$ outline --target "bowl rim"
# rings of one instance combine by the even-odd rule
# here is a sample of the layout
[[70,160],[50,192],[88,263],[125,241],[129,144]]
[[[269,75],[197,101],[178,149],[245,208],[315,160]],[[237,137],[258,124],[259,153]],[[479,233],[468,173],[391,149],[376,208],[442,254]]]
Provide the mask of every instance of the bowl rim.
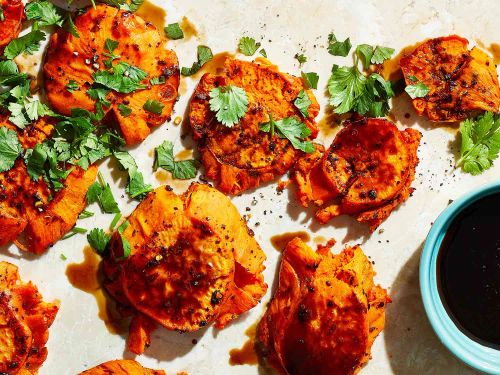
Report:
[[471,339],[460,330],[446,311],[441,299],[437,285],[437,258],[442,241],[452,221],[466,208],[481,198],[500,192],[500,181],[481,186],[467,193],[456,200],[446,207],[433,224],[426,239],[420,261],[420,268],[419,273],[421,294],[425,310],[430,323],[441,342],[459,359],[471,367],[486,373],[500,375],[500,351],[483,345]]

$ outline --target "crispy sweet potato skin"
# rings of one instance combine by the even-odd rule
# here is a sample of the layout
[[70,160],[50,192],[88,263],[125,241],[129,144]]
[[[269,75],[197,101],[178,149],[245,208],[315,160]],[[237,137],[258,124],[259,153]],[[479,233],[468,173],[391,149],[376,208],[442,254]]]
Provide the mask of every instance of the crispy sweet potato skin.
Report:
[[413,76],[428,87],[430,91],[425,97],[413,99],[413,104],[418,114],[427,116],[431,122],[450,122],[463,120],[471,115],[475,111],[487,111],[498,112],[500,105],[500,89],[495,64],[485,53],[476,47],[469,51],[467,48],[468,40],[455,35],[427,40],[410,54],[399,60],[407,86],[414,84]]
[[47,357],[47,350],[45,346],[48,339],[48,330],[54,320],[58,310],[58,303],[45,303],[35,286],[31,283],[24,284],[20,281],[17,267],[7,262],[0,262],[0,373],[13,374],[36,374]]
[[[316,137],[318,129],[314,119],[319,111],[319,106],[311,90],[306,90],[307,94],[312,103],[309,108],[309,116],[304,119],[293,103],[300,91],[305,89],[301,79],[279,71],[277,67],[264,60],[258,62],[247,62],[228,58],[225,63],[225,72],[220,75],[204,74],[192,97],[190,105],[190,123],[201,154],[207,177],[215,181],[220,191],[231,194],[236,194],[257,187],[262,183],[273,180],[287,171],[302,153],[292,147],[288,140],[270,136],[270,134],[260,131],[259,124],[268,121],[269,112],[277,120],[289,117],[298,117],[312,130],[311,139]],[[248,111],[238,124],[231,128],[218,123],[209,105],[209,93],[212,88],[227,85],[234,85],[242,88],[246,91],[249,101]]]
[[[105,120],[112,125],[117,124],[127,144],[138,144],[149,135],[153,128],[161,125],[170,118],[178,93],[180,78],[177,56],[174,52],[166,49],[167,40],[154,26],[135,15],[106,5],[98,5],[95,10],[92,6],[74,20],[80,37],[78,39],[61,28],[52,35],[44,67],[46,93],[50,103],[57,112],[69,115],[72,108],[81,108],[91,111],[95,111],[95,101],[88,96],[87,91],[93,82],[92,75],[95,71],[105,69],[103,62],[107,57],[102,53],[109,53],[105,48],[105,43],[108,38],[120,42],[114,53],[121,56],[119,60],[140,68],[150,75],[143,82],[148,88],[135,91],[129,94],[110,93],[107,98],[111,103],[110,109],[104,108],[107,114]],[[143,107],[148,99],[155,100],[164,105],[161,115],[146,111]],[[124,117],[117,108],[121,103],[127,106],[133,111],[128,117]],[[81,89],[71,93],[65,88],[71,79],[77,83]],[[165,77],[165,82],[158,85],[152,85],[148,82],[152,77]],[[94,64],[99,65],[98,70]]]
[[139,363],[133,360],[115,360],[106,362],[93,368],[80,373],[80,375],[111,375],[109,374],[118,375],[166,375],[165,371],[161,370],[153,370],[142,367]]
[[362,119],[352,122],[348,122],[338,134],[326,153],[322,146],[316,145],[316,151],[300,159],[295,166],[294,179],[298,184],[297,198],[302,205],[307,207],[310,201],[322,207],[316,214],[316,219],[321,223],[325,223],[334,217],[344,214],[355,215],[358,221],[368,223],[372,232],[388,217],[393,209],[408,198],[413,190],[410,186],[414,178],[415,168],[418,163],[417,150],[421,136],[418,131],[411,129],[401,131],[391,122],[381,119]]
[[21,31],[22,21],[24,17],[24,6],[21,0],[0,0],[0,5],[2,8],[4,16],[4,20],[0,22],[0,53],[4,53],[3,52],[8,43],[17,37]]
[[[22,241],[26,243],[28,251],[38,254],[45,252],[47,248],[65,235],[75,224],[79,215],[86,205],[86,192],[95,179],[97,172],[97,166],[92,166],[85,170],[77,167],[68,177],[65,182],[65,188],[53,194],[45,181],[41,178],[37,181],[33,181],[28,174],[24,160],[18,159],[14,167],[9,171],[0,173],[0,224],[2,228],[0,235],[0,245],[4,245],[24,234]],[[0,117],[0,126],[5,126],[17,131],[20,142],[24,148],[32,148],[50,136],[53,128],[49,121],[42,119],[21,131],[7,121],[6,117]],[[53,199],[48,198],[53,195]]]
[[385,305],[390,301],[384,289],[374,283],[373,279],[374,273],[370,262],[358,246],[344,249],[339,255],[333,255],[328,247],[319,247],[316,253],[297,237],[289,243],[284,251],[280,268],[278,288],[264,316],[258,325],[257,340],[257,350],[264,360],[281,374],[288,375],[348,375],[357,373],[370,358],[371,347],[377,335],[383,330],[385,321]]
[[197,330],[212,322],[220,328],[257,304],[267,289],[262,273],[265,254],[252,236],[237,210],[228,198],[217,190],[206,185],[193,184],[183,195],[177,196],[167,187],[160,187],[146,197],[128,219],[129,224],[123,235],[131,245],[131,255],[123,260],[123,248],[120,236],[116,234],[112,237],[110,254],[104,261],[104,271],[107,278],[106,288],[117,301],[131,310],[134,315],[130,329],[128,348],[135,353],[142,353],[150,340],[150,333],[159,324],[171,330],[188,331]]

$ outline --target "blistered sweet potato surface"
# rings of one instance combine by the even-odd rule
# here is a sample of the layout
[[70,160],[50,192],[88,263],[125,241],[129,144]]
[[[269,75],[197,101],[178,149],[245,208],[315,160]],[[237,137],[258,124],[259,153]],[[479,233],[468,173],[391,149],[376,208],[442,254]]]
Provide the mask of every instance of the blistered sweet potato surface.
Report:
[[108,279],[107,289],[118,301],[132,309],[135,315],[130,328],[129,349],[135,352],[142,352],[149,341],[149,334],[158,324],[172,330],[195,331],[213,322],[221,329],[230,321],[256,305],[267,289],[262,274],[265,255],[237,211],[228,198],[218,191],[206,185],[194,184],[180,197],[165,187],[160,187],[146,197],[128,219],[129,225],[122,235],[130,242],[131,254],[124,260],[120,260],[123,254],[122,240],[116,233],[112,240],[110,256],[105,261],[105,272]]
[[400,64],[407,85],[413,85],[420,81],[431,90],[425,97],[413,99],[413,104],[418,114],[427,116],[431,121],[440,122],[450,122],[463,120],[471,115],[475,111],[485,111],[498,112],[500,105],[500,89],[496,67],[492,59],[484,52],[477,47],[468,50],[468,40],[456,35],[431,39],[421,44],[410,54],[401,59]]
[[[190,105],[190,123],[201,154],[207,177],[215,181],[219,189],[226,193],[235,194],[254,188],[267,181],[271,181],[284,174],[293,164],[302,152],[294,149],[288,140],[278,138],[260,130],[259,124],[269,121],[269,113],[277,120],[293,116],[305,123],[312,131],[311,138],[315,138],[318,131],[314,118],[319,114],[319,106],[312,91],[308,90],[307,94],[312,103],[309,108],[309,116],[304,119],[293,103],[300,91],[305,89],[301,79],[279,71],[277,66],[272,65],[269,61],[260,58],[258,62],[249,62],[228,58],[225,63],[223,73],[219,75],[205,74],[201,79],[193,95]],[[249,102],[247,114],[234,127],[229,128],[219,123],[210,108],[209,102],[210,98],[209,93],[214,87],[233,85],[244,89],[247,94]]]
[[161,370],[153,370],[145,368],[137,362],[133,360],[115,360],[106,362],[83,372],[79,375],[111,375],[109,374],[118,375],[166,375],[165,371]]
[[387,296],[386,291],[373,282],[374,273],[370,262],[359,247],[347,248],[337,255],[333,255],[328,247],[321,247],[315,252],[299,239],[295,238],[289,243],[284,251],[280,267],[278,288],[265,314],[259,324],[257,338],[258,351],[268,365],[272,366],[281,374],[349,375],[357,373],[370,357],[370,350],[375,338],[384,328],[385,306],[390,300]]
[[319,222],[325,223],[332,218],[344,214],[355,215],[359,221],[368,223],[373,231],[389,215],[393,208],[407,199],[412,190],[410,186],[414,178],[415,168],[418,163],[417,150],[421,136],[418,131],[411,129],[400,130],[391,122],[381,119],[363,119],[346,123],[327,150],[317,144],[315,152],[302,158],[296,165],[294,178],[298,186],[297,197],[300,203],[306,207],[311,201],[322,207],[315,215]]
[[[0,228],[0,245],[4,245],[16,239],[22,243],[26,250],[37,254],[42,253],[51,245],[68,233],[75,224],[79,215],[86,205],[86,193],[90,185],[94,182],[97,172],[97,166],[91,166],[86,170],[76,167],[64,182],[66,188],[54,193],[41,176],[38,181],[34,181],[29,175],[24,161],[20,158],[16,162],[13,168],[8,171],[0,173]],[[38,143],[42,142],[51,135],[53,128],[50,121],[42,119],[22,130],[18,129],[8,121],[6,117],[0,117],[0,126],[4,126],[17,131],[20,142],[24,149],[32,148]]]
[[24,6],[22,0],[0,0],[0,7],[2,8],[4,17],[3,21],[0,19],[0,53],[3,53],[4,49],[9,43],[11,41],[17,37],[21,31],[22,21],[24,17]]
[[48,330],[54,320],[58,310],[58,303],[48,303],[44,302],[36,287],[31,283],[21,283],[17,267],[7,262],[0,262],[0,373],[11,374],[37,374],[37,370],[41,367],[47,356],[47,350],[45,346],[49,334]]
[[[111,53],[104,47],[108,38],[119,43],[113,54],[121,56],[113,64],[123,61],[148,73],[148,77],[142,82],[147,87],[128,94],[112,92],[106,97],[111,103],[109,108],[103,107],[106,114],[105,121],[112,125],[117,125],[127,144],[137,144],[146,138],[152,130],[169,120],[177,97],[180,78],[178,63],[176,54],[166,48],[167,40],[152,24],[133,14],[105,5],[98,5],[95,9],[90,7],[74,21],[80,37],[78,38],[60,28],[51,38],[44,66],[45,86],[50,104],[58,112],[69,116],[71,108],[81,108],[91,111],[95,110],[95,101],[88,96],[88,90],[93,82],[92,73],[106,69],[103,61],[109,58],[105,54]],[[147,100],[155,100],[164,106],[161,114],[152,113],[143,108]],[[66,87],[70,81],[76,82],[81,89],[69,93]],[[124,116],[117,107],[124,104],[132,110],[130,116]],[[149,79],[163,77],[166,82],[156,85],[151,85]]]

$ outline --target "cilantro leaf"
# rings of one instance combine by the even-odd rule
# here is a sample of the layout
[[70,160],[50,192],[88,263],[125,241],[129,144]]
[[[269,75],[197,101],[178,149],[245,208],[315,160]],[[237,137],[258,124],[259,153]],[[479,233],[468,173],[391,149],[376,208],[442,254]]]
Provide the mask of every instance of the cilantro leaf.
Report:
[[125,237],[123,233],[125,231],[129,224],[128,220],[126,220],[119,226],[117,230],[120,236],[120,238],[122,242],[123,255],[118,259],[124,259],[131,255],[131,247],[129,242]]
[[21,84],[26,81],[27,81],[28,77],[26,74],[19,73],[18,66],[14,61],[10,60],[0,61],[0,85],[10,86],[11,85],[17,85]]
[[190,76],[198,72],[202,68],[204,64],[213,59],[213,54],[210,48],[206,46],[201,45],[197,47],[197,61],[193,63],[192,67],[188,68],[183,66],[180,73],[184,76]]
[[[142,4],[143,4],[144,0],[129,0],[131,1],[123,0],[102,0],[100,1],[109,5],[120,9],[123,10],[131,12],[136,12]],[[93,4],[96,0],[90,0]]]
[[127,194],[133,199],[142,199],[152,190],[152,186],[144,183],[144,178],[141,172],[138,171],[138,167],[134,159],[128,152],[124,151],[118,151],[114,153],[114,154],[122,169],[128,171],[128,183],[126,189]]
[[66,86],[67,91],[72,92],[80,90],[80,88],[77,82],[73,80],[70,80]]
[[177,179],[190,179],[195,178],[199,164],[196,160],[190,160],[176,161],[173,152],[173,143],[167,140],[155,149],[155,162],[153,167],[156,171],[158,168],[162,168],[169,172],[171,172],[173,177]]
[[254,38],[248,37],[247,36],[240,38],[240,40],[238,46],[240,52],[246,56],[253,56],[257,51],[260,48],[261,44],[260,42],[256,42]]
[[96,252],[103,255],[107,248],[111,238],[111,236],[105,233],[102,229],[98,228],[94,228],[88,233],[87,238],[89,244]]
[[405,90],[409,95],[412,99],[423,97],[424,97],[428,94],[430,90],[424,83],[420,82],[417,82],[413,85],[409,85],[405,87]]
[[330,99],[330,104],[335,107],[335,112],[339,114],[346,113],[352,110],[356,105],[356,99],[362,97],[366,81],[366,77],[360,72],[356,66],[351,67],[340,67],[333,72],[328,82],[328,90],[331,96]]
[[70,14],[68,14],[65,21],[63,25],[63,27],[67,32],[71,34],[75,37],[78,38],[80,37],[77,29]]
[[160,85],[166,82],[165,76],[161,76],[157,77],[154,77],[150,79],[150,84],[153,85]]
[[0,172],[4,172],[9,170],[13,167],[16,160],[20,155],[22,148],[17,135],[16,131],[9,129],[5,127],[0,127]]
[[310,72],[306,73],[305,72],[301,72],[302,79],[306,89],[317,89],[317,86],[319,78],[318,74],[314,72]]
[[258,52],[265,58],[267,58],[267,53],[265,49],[263,48]]
[[97,202],[104,213],[116,213],[120,212],[119,208],[113,195],[109,184],[105,182],[103,177],[99,172],[98,178],[98,182],[95,182],[92,184],[87,192],[87,200],[88,204]]
[[244,89],[233,85],[224,86],[213,88],[210,92],[210,109],[216,113],[216,117],[219,122],[228,127],[232,127],[239,122],[240,119],[246,114],[248,105],[248,98]]
[[371,63],[374,64],[381,64],[386,60],[390,59],[394,53],[396,51],[392,48],[380,46],[376,46],[373,52],[373,56],[371,58]]
[[132,112],[132,110],[131,108],[127,106],[122,103],[121,102],[118,106],[118,109],[121,115],[125,117],[129,117]]
[[301,54],[297,53],[296,53],[294,57],[299,63],[300,66],[306,62],[307,62],[307,58],[302,52]]
[[45,40],[46,34],[39,30],[33,30],[28,33],[18,38],[11,41],[7,46],[4,51],[4,56],[8,59],[13,59],[22,53],[31,54],[39,50],[40,46],[40,42]]
[[112,72],[108,71],[99,71],[92,74],[95,83],[117,92],[127,94],[137,90],[146,88],[146,85],[141,84],[141,81],[145,79],[148,75],[146,72],[139,68],[121,61],[112,68]]
[[308,109],[312,102],[309,98],[308,94],[305,90],[301,90],[298,95],[294,102],[295,107],[299,110],[304,118],[307,118],[309,115]]
[[161,115],[163,110],[164,106],[163,104],[155,100],[148,99],[144,105],[143,106],[144,109],[149,112],[159,115]]
[[184,38],[184,34],[179,24],[177,23],[173,23],[168,25],[164,28],[164,30],[168,38],[172,40],[177,40],[182,39]]
[[305,139],[311,135],[311,131],[305,124],[293,117],[289,117],[275,121],[270,113],[269,118],[269,122],[263,123],[259,125],[260,131],[269,132],[273,137],[274,131],[280,138],[284,138],[288,139],[294,148],[302,151],[308,153],[314,152],[314,147],[311,141],[305,141]]
[[37,25],[42,27],[47,26],[55,25],[62,26],[64,19],[61,10],[49,1],[45,0],[36,0],[27,4],[25,8],[25,13],[28,20],[36,21]]
[[355,52],[359,59],[361,60],[363,67],[365,70],[369,68],[372,62],[373,52],[374,54],[374,49],[371,45],[365,44],[361,44],[356,47],[356,51]]
[[344,57],[348,55],[352,46],[350,39],[351,38],[348,38],[342,42],[338,41],[334,34],[330,33],[328,37],[328,46],[327,48],[329,53],[334,56],[340,56]]
[[473,175],[477,175],[488,169],[492,166],[494,160],[498,157],[500,150],[500,116],[495,116],[490,112],[486,112],[485,114],[474,119],[467,119],[460,124],[460,131],[462,139],[460,154],[461,156],[457,162],[457,166],[462,166],[464,171]]
[[105,42],[105,48],[109,53],[113,53],[115,49],[119,46],[119,42],[111,39],[107,38]]

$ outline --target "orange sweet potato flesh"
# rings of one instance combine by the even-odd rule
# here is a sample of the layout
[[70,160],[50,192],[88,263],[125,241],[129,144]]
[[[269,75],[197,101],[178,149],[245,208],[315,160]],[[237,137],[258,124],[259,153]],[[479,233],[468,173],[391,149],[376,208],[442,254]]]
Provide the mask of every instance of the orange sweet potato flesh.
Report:
[[45,346],[49,335],[48,330],[54,320],[58,310],[58,303],[44,303],[36,287],[31,283],[24,284],[20,281],[17,267],[7,262],[0,262],[0,373],[11,374],[36,374],[47,357],[47,350]]
[[[287,172],[293,165],[302,152],[293,148],[289,141],[260,131],[259,124],[268,121],[270,112],[275,120],[291,117],[296,117],[305,123],[312,131],[311,139],[316,137],[318,129],[314,119],[319,111],[319,105],[311,90],[305,90],[312,103],[309,108],[309,116],[304,119],[293,103],[300,91],[305,89],[301,79],[279,71],[277,67],[262,58],[257,62],[248,62],[228,58],[224,65],[224,71],[221,75],[205,74],[202,78],[193,95],[190,105],[190,123],[201,154],[207,177],[215,181],[219,190],[231,194],[236,194],[256,187],[265,182],[271,181]],[[248,111],[238,124],[230,129],[216,121],[215,113],[210,110],[209,93],[214,87],[234,85],[244,89],[249,99]]]
[[427,40],[421,44],[411,53],[400,60],[400,64],[407,85],[413,85],[415,78],[426,85],[431,90],[425,97],[413,99],[413,104],[418,114],[427,116],[431,122],[450,122],[459,121],[471,116],[472,112],[483,111],[498,112],[500,105],[500,88],[495,64],[489,56],[475,46],[471,51],[467,48],[468,40],[455,35]]
[[[150,23],[133,14],[105,5],[97,5],[96,10],[92,6],[74,20],[80,37],[78,39],[61,28],[51,36],[44,68],[45,86],[50,105],[59,113],[69,115],[72,108],[81,108],[91,111],[95,111],[95,101],[86,94],[93,81],[92,74],[97,71],[106,69],[102,61],[109,59],[102,53],[110,53],[105,48],[106,39],[110,39],[120,43],[113,54],[122,56],[113,62],[122,61],[144,70],[149,75],[142,83],[148,87],[128,94],[112,92],[106,98],[112,103],[109,108],[103,108],[106,113],[105,121],[112,125],[117,125],[128,145],[139,143],[149,135],[154,127],[158,127],[170,119],[174,104],[177,98],[180,76],[177,57],[174,52],[166,49],[167,39]],[[143,107],[148,99],[155,100],[165,106],[160,115],[146,111]],[[127,118],[119,112],[120,103],[127,106],[133,111]],[[70,93],[65,86],[73,79],[81,89]],[[165,82],[158,85],[151,85],[149,79],[159,77],[165,78]],[[99,67],[93,65],[98,63]]]
[[165,371],[161,370],[153,370],[145,368],[137,362],[133,360],[112,360],[104,363],[93,368],[80,373],[80,375],[111,375],[109,374],[118,375],[166,375]]
[[344,214],[355,215],[358,221],[368,223],[372,232],[389,216],[393,209],[408,198],[412,191],[411,185],[418,162],[417,151],[421,136],[418,131],[411,129],[401,131],[392,123],[383,119],[360,119],[352,122],[347,122],[345,127],[339,132],[328,150],[325,152],[322,146],[316,145],[316,151],[299,160],[296,164],[294,178],[298,186],[297,196],[300,203],[307,207],[310,201],[322,207],[316,214],[316,219],[321,223],[325,223],[334,217]]
[[[56,193],[52,192],[46,182],[41,178],[34,182],[28,174],[24,160],[18,159],[12,169],[0,174],[0,225],[2,229],[0,236],[0,246],[16,239],[25,244],[28,251],[38,254],[45,252],[47,248],[60,239],[73,228],[79,215],[86,205],[86,192],[95,179],[97,172],[97,166],[92,166],[85,170],[77,167],[68,177],[64,183],[66,187]],[[8,121],[6,117],[0,117],[0,126],[4,126],[17,131],[19,140],[23,148],[32,148],[47,138],[51,134],[53,127],[48,120],[42,119],[23,130],[18,129]]]
[[385,322],[385,306],[390,300],[385,290],[373,282],[374,271],[370,262],[359,247],[347,248],[337,255],[332,254],[329,247],[319,247],[316,253],[299,238],[295,238],[289,243],[284,251],[280,267],[278,288],[265,314],[259,324],[257,332],[257,348],[261,358],[281,374],[288,375],[345,375],[356,374],[370,358],[371,347],[377,335],[383,330]]
[[142,353],[150,340],[150,333],[159,324],[171,330],[186,331],[195,331],[212,322],[219,328],[223,328],[226,324],[257,304],[267,289],[263,276],[265,254],[251,234],[236,208],[227,197],[217,190],[206,185],[194,184],[182,195],[178,196],[167,187],[160,187],[146,197],[128,219],[129,224],[123,235],[131,245],[131,255],[122,261],[123,249],[120,237],[117,233],[112,237],[110,254],[104,261],[104,271],[107,278],[106,288],[121,304],[133,309],[135,315],[132,319],[128,347],[133,353]]
[[22,21],[24,17],[24,6],[22,0],[0,0],[0,6],[3,10],[4,20],[0,22],[0,53],[3,53],[4,49],[9,43],[11,41],[17,37],[21,31]]

